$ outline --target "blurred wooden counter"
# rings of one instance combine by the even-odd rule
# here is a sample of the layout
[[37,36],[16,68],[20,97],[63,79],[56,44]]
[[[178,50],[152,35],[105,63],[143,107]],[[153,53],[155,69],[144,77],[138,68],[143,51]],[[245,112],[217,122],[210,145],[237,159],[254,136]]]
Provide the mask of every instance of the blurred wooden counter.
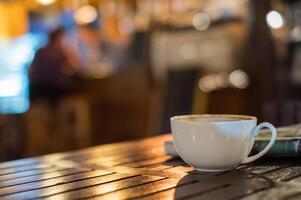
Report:
[[61,99],[57,105],[50,105],[47,101],[33,102],[29,112],[25,116],[27,126],[26,141],[26,156],[32,156],[87,147],[92,145],[109,143],[126,140],[146,137],[152,132],[149,128],[151,120],[150,117],[153,89],[146,70],[142,66],[133,68],[115,73],[108,76],[99,78],[95,77],[81,77],[76,80],[76,91],[72,94],[67,95]]

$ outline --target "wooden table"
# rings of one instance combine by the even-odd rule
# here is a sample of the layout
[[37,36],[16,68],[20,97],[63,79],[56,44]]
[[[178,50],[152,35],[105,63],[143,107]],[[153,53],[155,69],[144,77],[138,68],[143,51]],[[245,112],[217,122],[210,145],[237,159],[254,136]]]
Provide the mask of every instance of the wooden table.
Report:
[[76,199],[203,199],[301,199],[301,158],[290,159],[262,160],[252,165],[241,166],[237,169],[229,172],[216,174],[203,174],[194,170],[179,159],[174,159],[164,154],[163,142],[172,138],[169,134],[142,140],[94,147],[73,152],[48,155],[41,157],[6,162],[0,164],[0,199]]

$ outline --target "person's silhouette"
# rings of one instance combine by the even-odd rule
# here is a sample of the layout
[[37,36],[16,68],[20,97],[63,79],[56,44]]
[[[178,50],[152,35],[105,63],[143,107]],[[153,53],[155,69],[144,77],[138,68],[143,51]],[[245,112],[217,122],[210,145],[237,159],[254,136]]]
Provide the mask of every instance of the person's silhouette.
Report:
[[62,28],[58,28],[49,34],[49,40],[46,46],[38,50],[36,53],[30,68],[30,72],[31,95],[32,99],[40,97],[46,98],[50,100],[54,100],[58,98],[62,95],[70,91],[71,91],[72,85],[71,70],[75,65],[74,61],[77,60],[71,58],[63,44],[63,39],[64,31]]

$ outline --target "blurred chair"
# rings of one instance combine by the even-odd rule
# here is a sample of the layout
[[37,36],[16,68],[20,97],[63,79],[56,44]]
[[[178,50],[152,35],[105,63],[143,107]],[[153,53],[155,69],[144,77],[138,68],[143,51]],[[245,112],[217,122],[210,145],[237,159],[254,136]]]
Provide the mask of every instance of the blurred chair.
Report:
[[108,78],[101,80],[91,80],[94,86],[94,91],[88,92],[90,93],[92,116],[91,120],[93,125],[92,130],[94,139],[92,144],[98,144],[109,143],[126,140],[146,137],[150,134],[148,131],[148,125],[152,91],[153,90],[148,77],[148,71],[142,66],[131,66],[125,70],[120,71]]
[[[79,96],[73,96],[69,97],[66,97],[60,104],[58,108],[59,110],[58,122],[60,130],[59,131],[65,138],[65,142],[67,143],[73,139],[76,147],[80,148],[90,146],[91,144],[90,126],[89,107],[85,99]],[[69,134],[63,134],[67,132]]]
[[213,114],[239,114],[252,115],[252,113],[249,95],[248,91],[246,89],[230,88],[224,88],[222,89],[218,89],[218,90],[207,93],[208,102],[207,107],[206,113]]
[[190,114],[192,113],[195,88],[198,80],[199,74],[199,70],[192,67],[184,67],[186,68],[173,69],[169,69],[167,76],[166,88],[165,92],[163,113],[162,118],[162,123],[160,133],[165,133],[170,132],[170,117],[177,115]]
[[284,126],[296,124],[301,122],[301,101],[295,100],[276,100],[278,101],[273,101],[264,103],[263,110],[263,117],[265,121],[268,121],[272,123],[277,126]]
[[39,155],[47,153],[70,150],[90,146],[91,144],[90,125],[89,106],[87,100],[83,97],[79,95],[68,95],[63,97],[55,104],[54,104],[46,99],[41,99],[34,101],[27,115],[27,143],[26,154],[31,155]]
[[0,116],[0,162],[3,161],[15,159],[18,159],[24,156],[25,142],[26,141],[25,134],[25,130],[23,120],[24,115],[14,114],[5,114],[1,115]]

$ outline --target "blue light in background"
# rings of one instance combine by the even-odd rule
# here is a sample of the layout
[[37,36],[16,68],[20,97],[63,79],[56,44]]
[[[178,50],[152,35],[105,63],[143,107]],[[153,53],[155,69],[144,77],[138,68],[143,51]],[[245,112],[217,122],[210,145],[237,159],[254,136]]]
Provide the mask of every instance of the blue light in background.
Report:
[[29,108],[30,104],[29,99],[29,87],[28,72],[28,68],[33,58],[35,52],[38,48],[42,46],[45,41],[44,37],[38,34],[29,34],[10,40],[0,40],[0,113],[22,113],[26,112]]

